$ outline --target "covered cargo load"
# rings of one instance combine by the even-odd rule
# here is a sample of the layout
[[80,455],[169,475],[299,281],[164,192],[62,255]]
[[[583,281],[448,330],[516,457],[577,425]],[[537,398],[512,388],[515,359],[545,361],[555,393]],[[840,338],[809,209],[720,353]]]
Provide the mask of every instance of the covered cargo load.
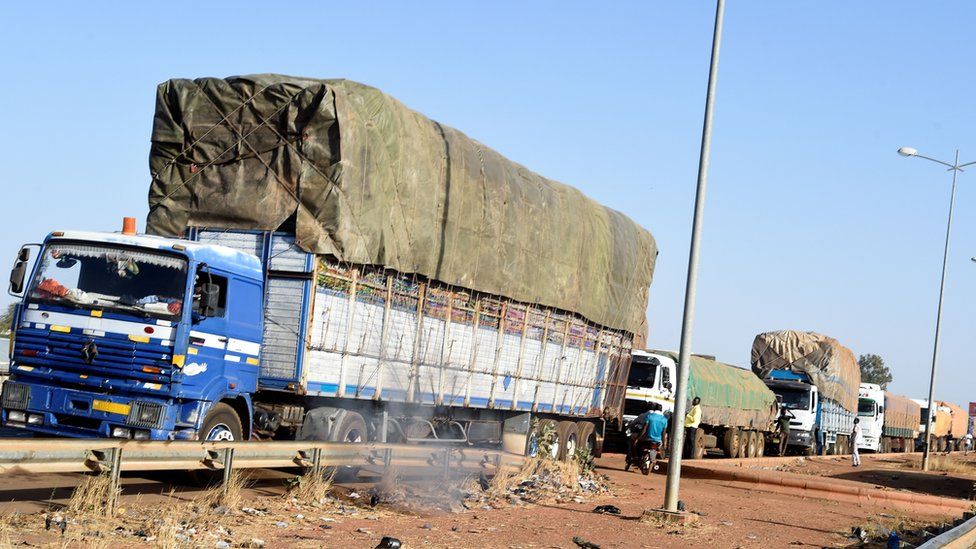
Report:
[[962,438],[968,431],[968,414],[966,410],[952,403],[943,401],[938,401],[940,406],[944,406],[950,409],[950,421],[949,425],[952,430],[948,429],[943,434],[952,433],[953,438]]
[[758,335],[754,339],[751,356],[752,369],[761,379],[767,379],[773,370],[785,370],[800,374],[806,374],[824,397],[834,400],[842,407],[853,414],[857,413],[860,378],[860,371],[853,353],[834,339],[818,333],[786,330],[763,333]]
[[[748,370],[740,368],[697,355],[693,355],[690,360],[691,365],[687,393],[690,408],[690,400],[697,396],[701,399],[702,413],[702,423],[715,426],[730,426],[763,430],[769,429],[778,412],[774,393],[758,378]],[[657,354],[668,356],[677,363],[679,358],[677,353],[666,351],[650,351]]]
[[917,438],[919,430],[919,420],[921,413],[921,407],[909,398],[892,394],[886,391],[884,402],[885,409],[884,414],[883,436],[905,438]]
[[375,88],[345,80],[320,80],[273,75],[257,75],[226,78],[174,79],[158,86],[150,162],[153,179],[149,195],[148,233],[180,236],[191,226],[218,229],[275,230],[287,226],[303,250],[332,257],[344,263],[376,266],[522,302],[573,312],[598,325],[628,332],[643,341],[649,287],[658,250],[652,235],[624,215],[594,202],[572,187],[542,177],[458,131],[428,119]]

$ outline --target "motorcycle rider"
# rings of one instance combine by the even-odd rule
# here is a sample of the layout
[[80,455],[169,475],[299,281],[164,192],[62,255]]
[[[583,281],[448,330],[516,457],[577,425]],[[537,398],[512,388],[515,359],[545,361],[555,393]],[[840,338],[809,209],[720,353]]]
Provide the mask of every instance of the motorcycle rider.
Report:
[[629,470],[631,464],[639,464],[641,457],[641,453],[646,446],[658,451],[664,444],[668,421],[662,412],[661,403],[649,402],[647,411],[638,416],[631,424],[629,429],[630,435],[628,439],[629,445],[629,453],[625,470]]

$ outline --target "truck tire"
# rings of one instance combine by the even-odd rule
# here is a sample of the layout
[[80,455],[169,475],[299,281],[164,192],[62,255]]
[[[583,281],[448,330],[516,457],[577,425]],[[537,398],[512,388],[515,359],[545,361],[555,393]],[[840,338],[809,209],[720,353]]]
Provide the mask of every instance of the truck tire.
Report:
[[747,431],[742,430],[739,435],[738,456],[740,458],[747,458],[749,450],[749,439]]
[[241,421],[236,412],[230,405],[222,402],[218,402],[208,411],[204,419],[201,429],[198,434],[198,439],[202,441],[239,441],[243,440],[243,431]]
[[569,462],[573,460],[576,454],[576,450],[579,446],[579,433],[576,423],[569,421],[560,421],[557,426],[557,436],[561,442],[557,459],[564,462]]
[[582,421],[577,424],[578,437],[580,446],[593,457],[598,457],[595,455],[597,442],[596,438],[595,427],[593,423],[585,421]]
[[368,433],[365,421],[361,415],[355,412],[348,411],[343,417],[336,429],[334,436],[334,441],[338,442],[359,443],[364,443],[368,441]]
[[761,432],[757,432],[757,457],[765,457],[765,433]]
[[749,458],[755,458],[756,456],[757,445],[754,431],[748,431],[744,433],[746,437],[746,453],[744,457]]
[[559,460],[559,454],[562,446],[557,421],[550,419],[543,419],[538,422],[537,427],[537,433],[541,444],[544,434],[548,431],[550,433],[550,454],[542,456],[555,460]]
[[689,433],[688,447],[689,449],[690,459],[703,459],[705,454],[705,444],[704,440],[705,436],[703,431],[699,428],[691,429],[691,433]]
[[732,427],[725,430],[723,437],[723,442],[722,446],[727,458],[733,459],[739,456],[739,442],[740,432],[737,427]]

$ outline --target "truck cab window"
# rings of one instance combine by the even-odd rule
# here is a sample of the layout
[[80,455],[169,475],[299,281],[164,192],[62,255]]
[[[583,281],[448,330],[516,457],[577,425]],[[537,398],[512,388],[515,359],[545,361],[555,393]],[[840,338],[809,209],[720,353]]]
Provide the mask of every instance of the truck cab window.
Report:
[[[226,312],[228,281],[226,277],[211,273],[200,268],[196,274],[193,292],[193,313],[202,317],[224,317]],[[215,305],[211,310],[206,310],[208,302]]]
[[662,368],[661,372],[662,374],[662,381],[661,385],[665,388],[670,388],[671,384],[670,375],[670,368]]
[[646,388],[653,387],[656,380],[657,363],[643,360],[634,359],[631,364],[631,368],[628,379],[628,385],[632,387],[642,387]]

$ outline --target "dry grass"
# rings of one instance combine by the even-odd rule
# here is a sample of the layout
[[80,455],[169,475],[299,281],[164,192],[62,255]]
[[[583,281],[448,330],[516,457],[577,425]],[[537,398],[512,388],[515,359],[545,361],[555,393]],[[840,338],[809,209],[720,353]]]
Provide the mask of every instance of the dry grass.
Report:
[[296,479],[286,494],[287,496],[292,497],[303,503],[319,505],[324,503],[332,488],[334,478],[336,473],[335,469],[327,470],[323,470],[317,473],[311,470]]
[[[929,471],[935,471],[953,473],[971,474],[976,474],[976,468],[971,462],[959,460],[950,455],[930,455],[929,460]],[[909,467],[913,469],[921,469],[922,458],[919,456],[913,456],[911,461],[907,462]]]
[[215,508],[221,506],[231,509],[235,509],[240,506],[242,499],[242,493],[247,484],[247,480],[241,472],[236,471],[232,471],[225,490],[223,482],[218,483],[211,487],[198,498],[198,503],[207,508]]
[[74,490],[65,510],[66,514],[83,516],[90,515],[109,515],[108,502],[111,485],[111,477],[105,473],[85,476],[82,481]]

